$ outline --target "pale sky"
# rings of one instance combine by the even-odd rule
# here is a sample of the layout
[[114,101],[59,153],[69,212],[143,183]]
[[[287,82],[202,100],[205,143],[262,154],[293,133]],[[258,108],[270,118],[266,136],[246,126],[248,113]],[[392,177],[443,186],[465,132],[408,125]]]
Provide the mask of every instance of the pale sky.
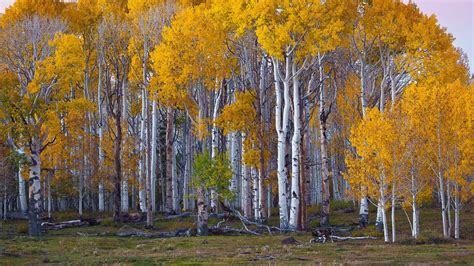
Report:
[[[454,43],[457,47],[461,47],[468,56],[470,63],[471,73],[474,73],[474,0],[413,0],[420,8],[425,13],[429,15],[434,14],[436,15],[441,26],[448,28],[447,29],[456,39]],[[15,0],[0,0],[0,13],[3,13],[4,9],[13,3]],[[406,3],[409,0],[405,0]]]

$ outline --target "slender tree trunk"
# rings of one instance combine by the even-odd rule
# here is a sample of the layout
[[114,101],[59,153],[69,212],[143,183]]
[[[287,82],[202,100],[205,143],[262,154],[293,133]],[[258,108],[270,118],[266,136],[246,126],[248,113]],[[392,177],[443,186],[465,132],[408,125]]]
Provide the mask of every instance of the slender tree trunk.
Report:
[[118,92],[117,103],[117,112],[115,116],[116,132],[116,136],[114,142],[114,161],[115,169],[114,192],[114,221],[121,221],[121,212],[120,208],[121,200],[121,192],[122,170],[122,163],[121,159],[122,147],[122,127],[121,123],[122,115],[122,109],[120,106],[122,101],[122,97],[121,92]]
[[[289,90],[289,81],[285,79],[284,86],[284,91],[283,95],[284,101],[284,106],[281,92],[280,79],[279,75],[280,69],[278,59],[273,59],[274,72],[276,101],[275,108],[275,117],[276,115],[275,124],[278,138],[277,155],[277,174],[278,184],[280,227],[284,229],[289,228],[288,210],[287,201],[287,196],[286,192],[287,188],[287,175],[285,166],[286,146],[287,127],[289,115],[289,103],[290,99]],[[287,66],[287,75],[289,75],[289,70]]]
[[[238,187],[239,167],[239,161],[238,150],[239,146],[238,143],[237,132],[234,132],[230,134],[230,154],[232,170],[233,174],[230,186],[230,190],[237,194],[238,191]],[[231,204],[234,205],[234,203]]]
[[31,154],[29,157],[29,236],[41,236],[41,229],[39,217],[42,211],[41,196],[41,185],[40,178],[41,166],[40,157],[41,141],[37,138],[34,137],[31,142]]
[[[248,170],[249,167],[243,163],[242,164],[242,194],[241,192],[242,200],[242,208],[245,216],[249,218],[252,216],[251,198],[250,185],[249,171]],[[246,133],[242,132],[242,139],[241,137],[242,145],[242,158],[243,160],[243,155],[245,152],[244,143],[246,139]]]
[[[99,164],[98,169],[102,168],[104,163],[104,153],[102,148],[103,136],[103,130],[104,122],[102,108],[102,66],[101,62],[98,62],[98,67],[99,71],[98,76],[97,99],[97,104],[99,120],[98,131],[99,140],[98,147],[98,154]],[[98,206],[99,212],[105,212],[104,193],[104,186],[103,173],[100,173],[99,181],[98,194]]]
[[306,144],[308,137],[303,134],[302,136],[302,140],[300,146],[301,146],[300,159],[300,176],[299,174],[300,182],[300,204],[299,209],[300,207],[299,218],[299,223],[300,227],[299,229],[305,230],[306,228],[306,214],[307,192],[307,173],[308,175],[306,160]]
[[82,173],[79,173],[78,171],[79,177],[79,188],[78,209],[79,214],[82,218],[83,212],[83,207],[84,189],[85,170],[84,168],[85,166],[85,162],[83,159],[83,166]]
[[444,189],[444,182],[441,171],[438,173],[439,185],[439,193],[441,204],[442,223],[443,229],[443,235],[446,239],[449,236],[448,233],[447,219],[446,210],[445,194]]
[[251,167],[251,177],[253,189],[253,215],[255,220],[258,221],[260,220],[260,205],[260,196],[259,183],[260,183],[256,168],[255,167]]
[[172,160],[173,154],[173,118],[174,120],[173,110],[170,106],[167,109],[167,116],[166,139],[166,212],[171,213],[173,212],[173,176],[172,172],[173,170],[172,164],[173,158]]
[[[152,199],[153,201],[152,194],[152,174],[147,172],[146,177],[146,200],[147,200],[146,204],[147,216],[146,220],[146,224],[148,228],[153,228],[153,213],[152,204],[153,206]],[[147,152],[152,152],[151,149],[147,149]],[[149,168],[151,172],[152,167],[147,167],[147,171]],[[148,162],[148,157],[146,161]]]
[[198,185],[196,189],[197,199],[198,214],[197,229],[197,234],[201,236],[204,236],[208,234],[208,226],[207,228],[208,218],[207,205],[205,202],[205,197],[204,188],[200,185]]
[[146,124],[147,110],[146,106],[148,101],[147,96],[146,89],[142,88],[142,94],[141,98],[142,102],[141,113],[140,130],[139,151],[140,155],[138,171],[139,177],[138,176],[139,190],[139,203],[141,212],[147,211],[146,202],[146,173],[145,169],[146,169],[145,153],[146,133]]
[[384,236],[384,240],[386,243],[390,241],[389,236],[388,229],[388,225],[386,212],[385,205],[385,194],[381,200],[381,204],[380,202],[382,213],[383,228]]
[[173,212],[175,213],[179,213],[180,209],[179,202],[179,192],[177,170],[176,162],[177,148],[177,143],[175,140],[172,145],[173,148],[172,153],[172,184],[173,208]]
[[121,195],[121,211],[125,213],[127,213],[129,209],[129,202],[128,193],[129,189],[128,182],[128,176],[126,172],[125,174],[123,174],[122,182]]
[[448,230],[447,228],[448,233],[448,237],[451,237],[452,235],[452,228],[451,209],[451,200],[452,202],[451,195],[451,186],[450,181],[447,180],[446,183],[446,195],[447,193],[446,202],[446,207],[448,226]]
[[191,209],[190,198],[189,200],[190,193],[190,189],[189,184],[191,180],[192,172],[192,141],[193,143],[189,120],[187,118],[185,131],[184,135],[185,143],[185,164],[183,188],[183,207],[184,211],[187,211]]
[[[364,118],[365,117],[367,105],[366,98],[365,93],[366,95],[365,82],[365,52],[359,57],[360,63],[360,90],[361,88],[360,94],[362,110],[362,118]],[[361,188],[363,195],[363,196],[360,203],[359,218],[359,225],[362,227],[366,227],[368,224],[368,217],[369,211],[367,195],[367,188],[363,187]]]
[[412,194],[412,237],[416,239],[418,238],[419,234],[418,227],[419,229],[418,208],[416,200],[416,195],[414,194]]
[[300,202],[300,157],[301,129],[301,120],[300,93],[299,82],[298,78],[296,74],[296,63],[292,63],[293,85],[293,125],[292,148],[292,159],[291,163],[292,167],[291,182],[291,196],[290,219],[290,228],[295,229],[299,228],[301,226],[298,222]]
[[460,192],[459,185],[457,184],[455,184],[454,207],[454,235],[455,239],[460,239],[460,210],[461,206],[460,199],[460,195],[459,197]]
[[392,234],[392,242],[395,242],[396,240],[396,223],[395,219],[396,195],[396,183],[394,180],[392,183],[392,187],[391,206],[391,216]]
[[257,114],[257,118],[259,122],[258,129],[259,163],[258,169],[259,173],[259,198],[260,202],[259,207],[260,211],[259,216],[260,220],[262,221],[266,220],[267,216],[267,210],[266,187],[264,186],[264,182],[266,178],[265,167],[265,142],[264,138],[265,132],[265,119],[263,115],[262,108],[264,108],[265,87],[266,83],[266,79],[267,67],[266,59],[263,57],[261,61],[259,75],[259,88],[256,94],[256,100],[257,104],[256,108]]
[[151,142],[151,164],[150,168],[151,180],[151,197],[152,211],[156,211],[156,176],[157,154],[157,147],[156,149],[157,143],[157,121],[158,117],[157,104],[156,100],[152,100],[152,119]]
[[47,177],[47,192],[48,202],[47,206],[48,214],[48,218],[51,219],[52,217],[52,203],[51,186],[52,176],[54,172],[50,172]]
[[[217,96],[214,92],[214,97],[213,112],[212,117],[213,121],[211,133],[211,158],[215,160],[218,150],[219,134],[218,129],[215,123],[216,118],[217,119],[219,107],[220,107],[221,97],[223,89],[219,88],[220,89],[216,92]],[[217,197],[216,190],[213,186],[213,188],[211,188],[211,212],[213,213],[217,213]]]
[[26,214],[28,210],[27,203],[25,185],[25,181],[22,175],[22,166],[19,166],[18,173],[18,177],[19,187],[18,185],[19,193],[20,205],[20,209],[22,213]]
[[322,57],[318,54],[319,63],[320,79],[319,107],[320,132],[320,136],[321,162],[322,186],[322,202],[320,218],[320,226],[329,226],[330,193],[329,178],[329,167],[327,145],[327,122],[328,114],[325,108],[325,98],[324,75],[324,71],[322,63]]

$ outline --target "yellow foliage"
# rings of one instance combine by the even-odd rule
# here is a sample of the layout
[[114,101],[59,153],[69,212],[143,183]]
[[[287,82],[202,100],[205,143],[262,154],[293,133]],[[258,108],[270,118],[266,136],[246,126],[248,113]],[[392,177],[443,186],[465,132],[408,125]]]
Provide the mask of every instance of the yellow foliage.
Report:
[[248,132],[251,128],[255,128],[257,120],[255,106],[254,108],[255,100],[255,95],[250,91],[246,91],[244,92],[236,92],[235,97],[236,98],[235,102],[231,104],[224,107],[220,115],[216,121],[217,126],[223,128],[226,135],[234,131],[243,131]]

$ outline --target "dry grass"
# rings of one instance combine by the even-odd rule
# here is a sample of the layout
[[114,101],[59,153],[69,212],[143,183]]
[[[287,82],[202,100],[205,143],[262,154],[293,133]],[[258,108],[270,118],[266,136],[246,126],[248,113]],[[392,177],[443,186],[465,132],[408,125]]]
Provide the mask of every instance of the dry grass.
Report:
[[[288,264],[341,263],[353,263],[364,264],[377,262],[391,264],[428,263],[471,264],[474,260],[474,216],[469,205],[462,212],[462,235],[466,238],[460,241],[444,240],[440,237],[441,226],[439,220],[439,209],[426,208],[422,210],[422,237],[415,243],[409,237],[409,226],[402,211],[397,210],[397,232],[400,240],[395,244],[384,244],[382,240],[354,241],[320,244],[309,244],[310,233],[290,233],[302,244],[291,246],[282,245],[280,241],[289,235],[241,236],[216,236],[161,239],[120,238],[113,235],[123,226],[109,222],[98,226],[53,231],[38,239],[27,237],[24,233],[26,222],[10,221],[0,223],[0,264],[40,264],[44,263],[75,264],[113,264],[117,263],[132,264],[178,263],[183,264],[275,263]],[[159,229],[165,231],[191,227],[195,225],[192,218],[185,218],[175,221],[160,221],[155,224]],[[334,225],[348,226],[357,221],[357,213],[334,212],[331,218]],[[381,235],[371,227],[353,231],[352,235]],[[79,236],[78,232],[85,234],[100,234],[97,236]],[[75,218],[69,214],[62,214],[62,218]],[[128,225],[141,229],[140,224]],[[272,218],[271,223],[277,223],[276,219]],[[312,212],[317,210],[313,207]]]

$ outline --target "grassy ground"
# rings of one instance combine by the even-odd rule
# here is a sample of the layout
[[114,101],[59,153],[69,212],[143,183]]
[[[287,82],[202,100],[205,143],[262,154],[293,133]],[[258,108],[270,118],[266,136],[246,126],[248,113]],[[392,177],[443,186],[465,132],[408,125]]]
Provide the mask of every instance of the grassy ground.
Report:
[[[465,206],[462,215],[462,234],[465,238],[459,241],[441,239],[440,234],[441,230],[439,209],[423,208],[421,215],[421,224],[422,236],[416,244],[409,237],[410,230],[403,210],[397,210],[397,232],[399,241],[394,244],[384,244],[380,234],[371,227],[352,231],[351,236],[368,235],[377,236],[379,240],[352,241],[321,244],[309,244],[311,233],[294,233],[286,235],[244,236],[218,236],[157,239],[135,238],[121,238],[114,236],[115,232],[122,230],[124,225],[115,224],[107,217],[101,225],[95,226],[51,231],[41,238],[31,238],[26,236],[27,226],[24,221],[5,221],[0,223],[0,265],[19,264],[65,263],[80,264],[113,264],[117,263],[134,264],[176,263],[185,264],[274,263],[288,264],[325,263],[387,263],[396,264],[419,263],[474,264],[474,214],[471,210],[471,206]],[[156,226],[161,230],[166,231],[195,226],[193,219],[189,217],[173,221],[157,221]],[[335,210],[331,218],[334,225],[348,227],[357,221],[357,212],[347,213]],[[300,245],[283,245],[280,241],[291,235],[299,241]],[[57,214],[57,219],[67,219],[74,218],[74,213]],[[129,224],[125,226],[144,230],[140,224]],[[272,218],[269,223],[277,223],[276,218]],[[317,208],[311,208],[309,213],[317,211]],[[376,215],[371,212],[371,219]],[[311,224],[317,224],[316,219]],[[210,222],[215,224],[217,219]]]

